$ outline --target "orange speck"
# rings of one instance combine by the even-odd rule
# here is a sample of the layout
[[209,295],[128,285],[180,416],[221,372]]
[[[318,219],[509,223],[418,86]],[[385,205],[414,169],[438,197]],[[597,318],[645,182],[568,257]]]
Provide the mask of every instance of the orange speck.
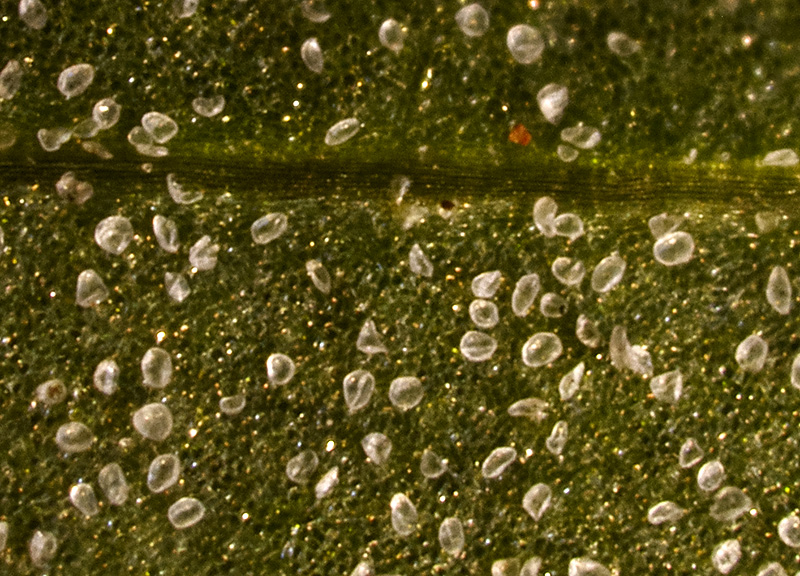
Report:
[[509,134],[509,141],[516,144],[523,146],[527,146],[531,140],[531,135],[522,123],[517,123],[511,130]]

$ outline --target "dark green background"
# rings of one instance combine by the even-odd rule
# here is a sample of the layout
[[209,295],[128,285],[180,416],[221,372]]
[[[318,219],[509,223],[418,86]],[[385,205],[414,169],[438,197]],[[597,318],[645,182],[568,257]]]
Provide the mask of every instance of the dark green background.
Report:
[[[733,574],[752,573],[772,559],[794,573],[799,557],[776,537],[777,522],[798,507],[798,391],[789,385],[789,366],[800,349],[795,312],[781,317],[769,307],[763,293],[772,265],[786,266],[795,288],[799,227],[794,170],[757,168],[756,161],[771,150],[795,146],[799,15],[793,2],[622,3],[618,2],[485,3],[492,22],[485,37],[467,40],[452,19],[460,4],[428,2],[328,2],[332,18],[322,25],[304,20],[296,2],[202,2],[194,18],[175,21],[171,3],[50,3],[46,29],[32,32],[19,23],[14,2],[2,3],[0,62],[27,59],[20,93],[0,106],[1,121],[17,133],[17,144],[0,154],[0,225],[3,229],[0,400],[0,514],[11,526],[0,564],[11,574],[34,573],[26,552],[34,529],[53,530],[60,544],[49,574],[348,574],[362,558],[371,558],[379,574],[487,574],[497,558],[543,556],[543,573],[565,576],[570,558],[587,555],[622,573],[714,574],[708,555],[721,540],[739,538],[745,555]],[[656,404],[644,379],[610,367],[606,345],[589,351],[574,336],[575,319],[582,311],[596,320],[606,338],[615,324],[626,324],[632,343],[648,346],[657,373],[680,367],[686,379],[685,397],[674,407]],[[729,482],[753,498],[755,512],[734,525],[719,525],[707,513],[712,499],[695,488],[696,471],[678,467],[678,447],[690,436],[726,467]],[[487,364],[467,364],[456,348],[469,323],[470,282],[474,274],[500,268],[498,351]],[[108,95],[123,105],[120,123],[96,138],[115,154],[103,162],[70,142],[53,154],[42,151],[34,135],[40,127],[72,126]],[[560,254],[581,258],[589,270],[615,249],[629,262],[623,284],[607,295],[558,286],[548,268]],[[82,479],[95,485],[98,470],[109,461],[120,462],[132,487],[129,503],[85,520],[66,499],[70,485]],[[672,269],[655,264],[646,219],[660,212],[684,213],[698,249],[690,264]],[[571,304],[565,319],[512,316],[509,297],[518,276],[535,271]],[[181,126],[166,159],[139,156],[124,137],[150,109],[170,114]],[[532,227],[532,203],[546,193],[584,219],[587,235],[573,242],[544,238]],[[166,298],[164,272],[188,271],[188,247],[206,233],[222,246],[217,269],[189,275],[193,294],[180,306]],[[176,369],[173,383],[161,395],[140,386],[139,361],[162,329]],[[176,419],[172,436],[158,447],[139,438],[129,424],[133,410],[165,397]],[[505,30],[520,21],[539,27],[549,41],[540,64],[516,65],[505,47]],[[138,236],[121,257],[110,257],[92,241],[96,222],[115,213],[129,217]],[[602,143],[568,166],[555,157],[560,129],[581,121],[601,129]],[[520,363],[520,347],[529,336],[545,329],[560,334],[566,353],[550,367],[532,370]],[[379,385],[368,409],[349,416],[340,391],[343,375],[362,366],[374,372]],[[162,495],[148,493],[146,467],[155,454],[169,451],[181,456],[184,482]],[[58,426],[71,419],[85,421],[98,437],[91,452],[64,458],[52,441]],[[421,377],[426,391],[421,406],[401,415],[387,402],[390,379],[411,373]],[[764,372],[749,376],[736,369],[735,345],[761,330],[772,351]],[[535,103],[535,92],[551,81],[569,86],[571,102],[559,127],[545,123]],[[493,483],[480,478],[480,464],[494,447],[511,444],[534,453]],[[388,502],[398,490],[407,493],[420,510],[419,530],[404,540],[391,531]],[[96,65],[96,79],[84,95],[67,101],[54,87],[60,70],[79,61]],[[85,268],[95,268],[112,291],[107,302],[85,311],[74,303],[76,277]],[[178,533],[166,520],[166,508],[180,496],[198,496],[209,510],[200,525]],[[435,540],[439,525],[450,514],[465,521],[467,544],[463,559],[448,560]],[[274,210],[289,214],[289,232],[268,246],[253,245],[248,226]],[[310,487],[291,486],[284,473],[287,461],[302,449],[313,449],[322,461]],[[81,207],[58,197],[54,184],[67,169],[93,184],[96,195]],[[365,462],[359,441],[376,430],[395,441],[390,465],[382,471]],[[285,388],[266,387],[265,359],[273,351],[294,357],[298,376]],[[177,220],[183,245],[177,256],[160,251],[150,230],[156,212]],[[530,395],[553,403],[549,419],[539,426],[508,417],[507,406]],[[554,506],[537,524],[521,508],[522,494],[537,481],[553,487]],[[95,365],[111,355],[122,368],[120,391],[106,399],[90,385]],[[71,390],[67,401],[49,410],[30,406],[36,385],[58,376]],[[373,317],[390,352],[369,359],[354,348],[359,328]],[[646,524],[647,509],[667,498],[689,510],[674,529]],[[379,46],[377,29],[390,16],[408,26],[406,46],[399,56]],[[354,139],[334,149],[322,143],[330,125],[352,115],[366,124]],[[558,379],[581,360],[588,366],[581,393],[569,404],[558,400]],[[419,457],[426,447],[449,459],[451,472],[432,482],[419,474]],[[315,35],[325,51],[325,72],[314,76],[300,61],[299,46]],[[229,103],[215,119],[196,117],[189,104],[195,96],[223,93]],[[436,266],[432,280],[416,279],[407,268],[408,250],[418,242]],[[323,261],[334,279],[327,298],[310,285],[303,264],[312,257]],[[558,419],[570,421],[570,436],[562,459],[548,454],[543,442]],[[608,51],[604,38],[613,30],[625,31],[643,47],[625,60]],[[169,171],[204,198],[191,206],[176,205],[166,192]],[[313,483],[332,465],[339,464],[341,482],[328,500],[314,502]],[[236,419],[217,414],[219,397],[245,391],[249,405]],[[509,127],[524,122],[534,137],[528,148],[508,143]],[[752,218],[758,210],[780,215],[778,229],[761,233]],[[402,221],[412,205],[428,212],[425,221],[406,231]],[[397,175],[413,180],[403,203],[395,203]],[[698,163],[686,168],[681,158],[697,147]],[[430,68],[431,86],[420,88]]]

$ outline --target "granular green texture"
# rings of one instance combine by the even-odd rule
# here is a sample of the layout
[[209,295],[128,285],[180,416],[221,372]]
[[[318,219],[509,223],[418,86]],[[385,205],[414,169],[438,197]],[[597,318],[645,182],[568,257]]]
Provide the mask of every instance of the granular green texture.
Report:
[[[5,122],[20,135],[12,157],[43,156],[33,135],[40,127],[70,126],[90,114],[93,102],[112,95],[123,108],[119,125],[95,137],[121,158],[135,156],[124,137],[146,111],[156,110],[173,116],[182,129],[170,146],[171,156],[273,160],[348,159],[436,161],[462,159],[483,164],[537,164],[555,161],[560,129],[581,122],[601,130],[602,144],[578,160],[615,166],[658,159],[662,163],[679,161],[695,147],[702,163],[755,160],[771,150],[794,146],[798,83],[794,68],[800,54],[796,33],[800,17],[793,2],[782,0],[761,4],[734,0],[648,4],[637,2],[531,2],[486,2],[491,21],[485,36],[465,37],[454,20],[458,2],[330,2],[330,20],[317,24],[303,17],[302,2],[252,2],[223,0],[200,3],[194,17],[175,18],[173,2],[99,3],[87,11],[82,2],[66,1],[49,7],[48,23],[42,31],[28,29],[18,18],[14,2],[4,4],[0,30],[5,44],[4,59],[18,59],[24,71],[20,90],[12,100],[0,103]],[[530,65],[516,64],[506,46],[506,31],[517,22],[538,27],[547,43],[540,60]],[[535,95],[548,83],[560,83],[569,89],[569,104],[558,127],[547,123],[538,109]],[[84,94],[66,101],[56,89],[58,73],[77,62],[95,66],[95,80]],[[359,137],[344,147],[331,149],[323,145],[324,134],[336,121],[355,116],[365,125]],[[397,54],[379,44],[379,23],[392,16],[407,29],[404,48]],[[224,95],[228,103],[222,114],[210,120],[195,114],[189,104],[196,96]],[[303,65],[299,46],[308,38],[316,37],[324,54],[324,71],[317,75]],[[611,32],[623,32],[640,46],[639,51],[624,58],[610,51],[606,39]],[[526,149],[508,144],[509,128],[522,122],[534,137]],[[71,143],[52,156],[80,160],[92,158]]]
[[[666,570],[712,572],[709,551],[724,538],[739,538],[746,553],[738,570],[751,571],[766,560],[795,563],[795,553],[774,536],[778,521],[796,508],[796,420],[799,391],[790,385],[790,367],[798,348],[794,313],[782,317],[768,305],[764,291],[772,266],[783,265],[794,279],[798,223],[793,200],[774,209],[774,196],[759,201],[706,188],[725,201],[698,201],[682,194],[624,205],[558,197],[560,212],[576,211],[587,233],[574,241],[541,236],[530,213],[536,197],[515,184],[492,186],[482,198],[462,188],[450,190],[451,210],[412,187],[398,206],[384,173],[384,189],[354,187],[363,197],[324,196],[324,188],[344,186],[348,176],[309,179],[310,199],[284,199],[269,185],[215,187],[194,205],[177,206],[166,192],[166,183],[147,175],[128,179],[126,195],[109,193],[116,180],[98,181],[95,196],[83,206],[70,205],[52,193],[17,188],[6,199],[2,269],[8,306],[2,320],[5,374],[0,426],[9,443],[3,466],[2,510],[11,528],[4,561],[18,573],[29,571],[26,546],[34,529],[50,529],[60,541],[53,572],[262,573],[348,573],[365,557],[382,573],[486,573],[495,559],[539,555],[550,573],[564,574],[570,558],[588,555],[624,574]],[[751,512],[735,523],[721,523],[708,516],[712,497],[696,488],[697,467],[679,467],[679,447],[692,436],[710,459],[722,460],[729,484],[744,489],[754,502]],[[489,332],[499,344],[490,361],[472,364],[459,353],[459,338],[474,327],[467,312],[473,276],[497,268],[504,276],[494,300],[502,320]],[[655,401],[645,377],[610,366],[607,341],[614,325],[626,325],[630,340],[649,351],[656,374],[679,368],[685,379],[684,394],[674,406]],[[128,502],[86,519],[68,503],[69,486],[81,480],[95,485],[99,468],[112,461],[120,463],[132,488]],[[671,269],[655,262],[646,222],[656,209],[688,216],[683,226],[697,245],[691,262]],[[537,271],[544,291],[565,296],[569,307],[562,318],[546,318],[535,308],[523,319],[511,313],[510,296],[518,276]],[[165,402],[176,421],[170,438],[158,444],[142,439],[131,426],[131,414],[147,402]],[[138,236],[120,257],[106,254],[92,240],[94,224],[112,213],[129,217]],[[560,335],[565,353],[546,368],[526,368],[519,354],[527,337],[546,330]],[[142,387],[139,361],[158,341],[176,367],[171,383],[162,392]],[[349,415],[342,394],[342,378],[359,367],[373,372],[378,384],[368,408]],[[153,495],[145,485],[148,463],[159,453],[175,453],[183,463],[180,485]],[[89,425],[97,439],[88,453],[61,456],[53,440],[58,426],[73,419]],[[599,260],[616,250],[628,262],[623,281],[606,295],[592,291],[588,278]],[[745,374],[734,360],[735,346],[751,333],[761,333],[771,347],[765,369]],[[415,375],[423,381],[424,400],[408,413],[392,408],[386,392],[393,377]],[[75,306],[76,277],[87,267],[97,271],[112,292],[106,301],[87,310]],[[419,509],[419,528],[403,539],[391,531],[389,500],[397,491],[408,495]],[[176,532],[166,519],[166,507],[183,495],[198,497],[208,509],[195,527]],[[464,521],[467,542],[463,559],[450,559],[438,548],[438,523],[451,514]],[[253,243],[248,226],[259,217],[274,210],[288,214],[288,232],[264,247]],[[590,273],[577,289],[560,286],[548,268],[561,255],[582,259]],[[188,248],[205,233],[221,246],[217,267],[195,273],[187,261]],[[479,464],[498,446],[513,446],[519,457],[498,481],[482,479]],[[161,251],[150,230],[155,213],[175,219],[182,243],[178,255]],[[288,460],[307,448],[321,461],[308,486],[293,485],[284,474]],[[525,491],[539,481],[553,488],[553,504],[537,523],[520,506]],[[111,357],[122,368],[118,391],[107,398],[92,387],[92,373],[100,360]],[[269,386],[264,361],[275,351],[291,356],[298,372],[286,386]],[[387,465],[378,468],[366,460],[359,441],[378,430],[395,444]],[[71,391],[67,400],[48,409],[32,404],[35,386],[57,376]],[[648,525],[647,510],[661,500],[673,500],[688,512],[674,527]],[[533,395],[551,404],[540,424],[506,414],[511,403]],[[357,334],[366,320],[373,319],[389,352],[370,356],[356,350]],[[171,301],[163,285],[166,271],[188,273],[192,293],[181,305]],[[575,398],[559,400],[558,381],[581,360],[588,369]],[[420,456],[427,448],[448,459],[448,472],[433,481],[419,473]],[[579,313],[596,321],[604,341],[590,350],[574,336]],[[408,266],[409,250],[417,242],[435,265],[432,279],[415,276]],[[329,295],[316,289],[304,271],[308,259],[320,260],[333,278]],[[544,449],[554,422],[568,421],[570,435],[561,457]],[[317,502],[312,485],[333,465],[339,466],[339,484],[328,497]],[[221,415],[218,400],[244,392],[248,404],[239,416]],[[763,233],[745,207],[777,216],[776,229]]]
[[[9,529],[0,564],[8,574],[351,574],[360,561],[375,574],[489,574],[508,558],[504,576],[516,576],[526,559],[541,556],[541,574],[574,576],[577,558],[590,558],[617,574],[716,574],[712,550],[726,539],[739,541],[743,555],[731,574],[755,574],[770,561],[797,572],[800,556],[778,524],[798,511],[798,384],[797,265],[800,226],[795,168],[759,166],[767,152],[794,147],[798,12],[789,1],[644,4],[629,2],[485,3],[491,26],[482,38],[465,37],[453,19],[461,3],[327,3],[332,18],[321,24],[304,18],[302,2],[200,1],[195,16],[176,18],[174,2],[47,5],[48,24],[36,31],[19,21],[16,2],[0,7],[1,64],[16,58],[25,70],[18,93],[0,103],[0,266],[5,306],[0,321],[0,519]],[[499,269],[498,326],[482,330],[498,342],[489,361],[468,362],[459,342],[475,326],[469,314],[474,276]],[[35,134],[40,128],[75,127],[106,96],[123,106],[119,123],[91,138],[73,138],[54,152],[44,152]],[[687,263],[667,267],[656,260],[648,220],[661,212],[680,217],[695,246]],[[724,464],[726,485],[742,489],[750,504],[731,522],[711,517],[715,493],[698,488],[698,469],[714,459]],[[163,159],[140,154],[125,138],[150,110],[168,114],[180,126]],[[584,235],[545,237],[533,221],[533,205],[545,195],[582,219]],[[540,62],[516,64],[506,46],[506,30],[519,22],[538,27],[547,42]],[[162,443],[145,440],[134,428],[131,415],[148,402],[166,404],[175,419],[171,433]],[[562,129],[581,122],[600,130],[601,143],[566,164],[556,154]],[[111,215],[129,218],[135,235],[119,256],[106,253],[94,239],[97,224]],[[652,375],[611,363],[610,339],[617,326],[652,359]],[[142,386],[141,359],[153,345],[169,353],[175,372],[163,391]],[[175,454],[181,461],[180,481],[160,494],[147,489],[147,467],[158,454]],[[357,368],[370,371],[377,384],[367,407],[350,413],[343,395],[343,379]],[[558,126],[546,122],[536,103],[536,93],[551,81],[568,86],[570,102]],[[543,367],[523,363],[524,342],[540,331],[558,335],[564,352]],[[55,87],[60,71],[83,61],[97,70],[86,92],[67,101]],[[67,455],[54,442],[58,428],[71,420],[87,424],[95,439],[89,451]],[[102,466],[118,462],[131,488],[126,503],[113,507],[97,481]],[[402,375],[419,377],[425,394],[417,406],[402,412],[389,399],[389,383]],[[616,252],[627,263],[621,282],[605,294],[592,289],[591,277],[600,261]],[[747,373],[736,360],[737,345],[756,333],[770,346],[763,369]],[[528,315],[514,315],[510,301],[518,278],[537,272],[542,287]],[[196,525],[178,531],[166,512],[182,496],[200,499],[206,514]],[[86,269],[97,271],[109,294],[87,308],[76,305],[77,278]],[[419,514],[410,534],[401,537],[392,527],[390,501],[398,493],[407,495]],[[785,267],[790,280],[789,315],[780,314],[765,296],[775,266]],[[287,215],[288,230],[267,244],[255,244],[250,225],[270,212]],[[683,393],[674,405],[656,399],[651,378],[674,369],[683,373]],[[453,515],[464,524],[464,552],[449,557],[436,536],[443,520]],[[120,366],[119,389],[107,397],[92,385],[96,365],[109,357]],[[587,275],[577,287],[563,286],[550,269],[561,255],[582,261]],[[51,532],[59,545],[50,562],[33,567],[28,546],[36,530]],[[151,223],[157,214],[175,221],[181,246],[174,255],[160,248]],[[537,482],[550,487],[553,501],[538,521],[522,507],[523,496]],[[190,262],[190,248],[206,234],[219,248],[217,265],[203,272]],[[386,465],[368,460],[360,442],[373,431],[385,434],[394,445]],[[265,362],[274,352],[289,355],[296,375],[282,387],[269,382]],[[498,479],[483,478],[482,463],[497,447],[513,447],[517,456]],[[90,483],[100,503],[98,514],[86,518],[69,500],[70,487]],[[377,28],[391,16],[408,29],[399,54],[380,45]],[[287,478],[289,460],[310,449],[320,462],[305,485]],[[509,415],[509,405],[532,396],[549,404],[541,423]],[[352,116],[364,126],[338,147],[323,143],[330,126]],[[324,52],[324,72],[315,75],[300,59],[300,45],[315,36]],[[355,345],[366,321],[373,320],[387,351],[369,355]],[[69,171],[95,191],[82,205],[55,185]],[[192,111],[194,97],[225,95],[226,109],[211,119]],[[35,394],[39,384],[62,379],[68,397],[48,408]],[[587,370],[574,397],[562,401],[558,383],[581,361]],[[648,510],[670,500],[686,513],[659,526],[648,523]],[[167,293],[165,273],[183,273],[192,292],[178,304]],[[641,49],[623,58],[609,50],[607,36],[624,31]],[[575,333],[581,314],[596,323],[602,342],[590,348]],[[447,460],[446,473],[426,478],[419,467],[426,449]],[[321,291],[306,273],[309,260],[318,260],[331,275],[330,292]],[[566,299],[562,317],[548,317],[538,309],[545,292]],[[553,426],[566,421],[569,435],[560,455],[546,448]],[[434,265],[431,277],[416,274],[409,255],[416,244]],[[703,451],[701,462],[683,467],[678,453],[692,437]],[[315,484],[336,465],[339,482],[324,498],[315,497]],[[241,414],[223,414],[219,399],[241,393],[247,398]],[[169,178],[200,199],[181,205],[170,195]],[[533,135],[528,147],[508,141],[517,123]],[[106,160],[83,149],[86,140],[102,144],[114,157]]]

